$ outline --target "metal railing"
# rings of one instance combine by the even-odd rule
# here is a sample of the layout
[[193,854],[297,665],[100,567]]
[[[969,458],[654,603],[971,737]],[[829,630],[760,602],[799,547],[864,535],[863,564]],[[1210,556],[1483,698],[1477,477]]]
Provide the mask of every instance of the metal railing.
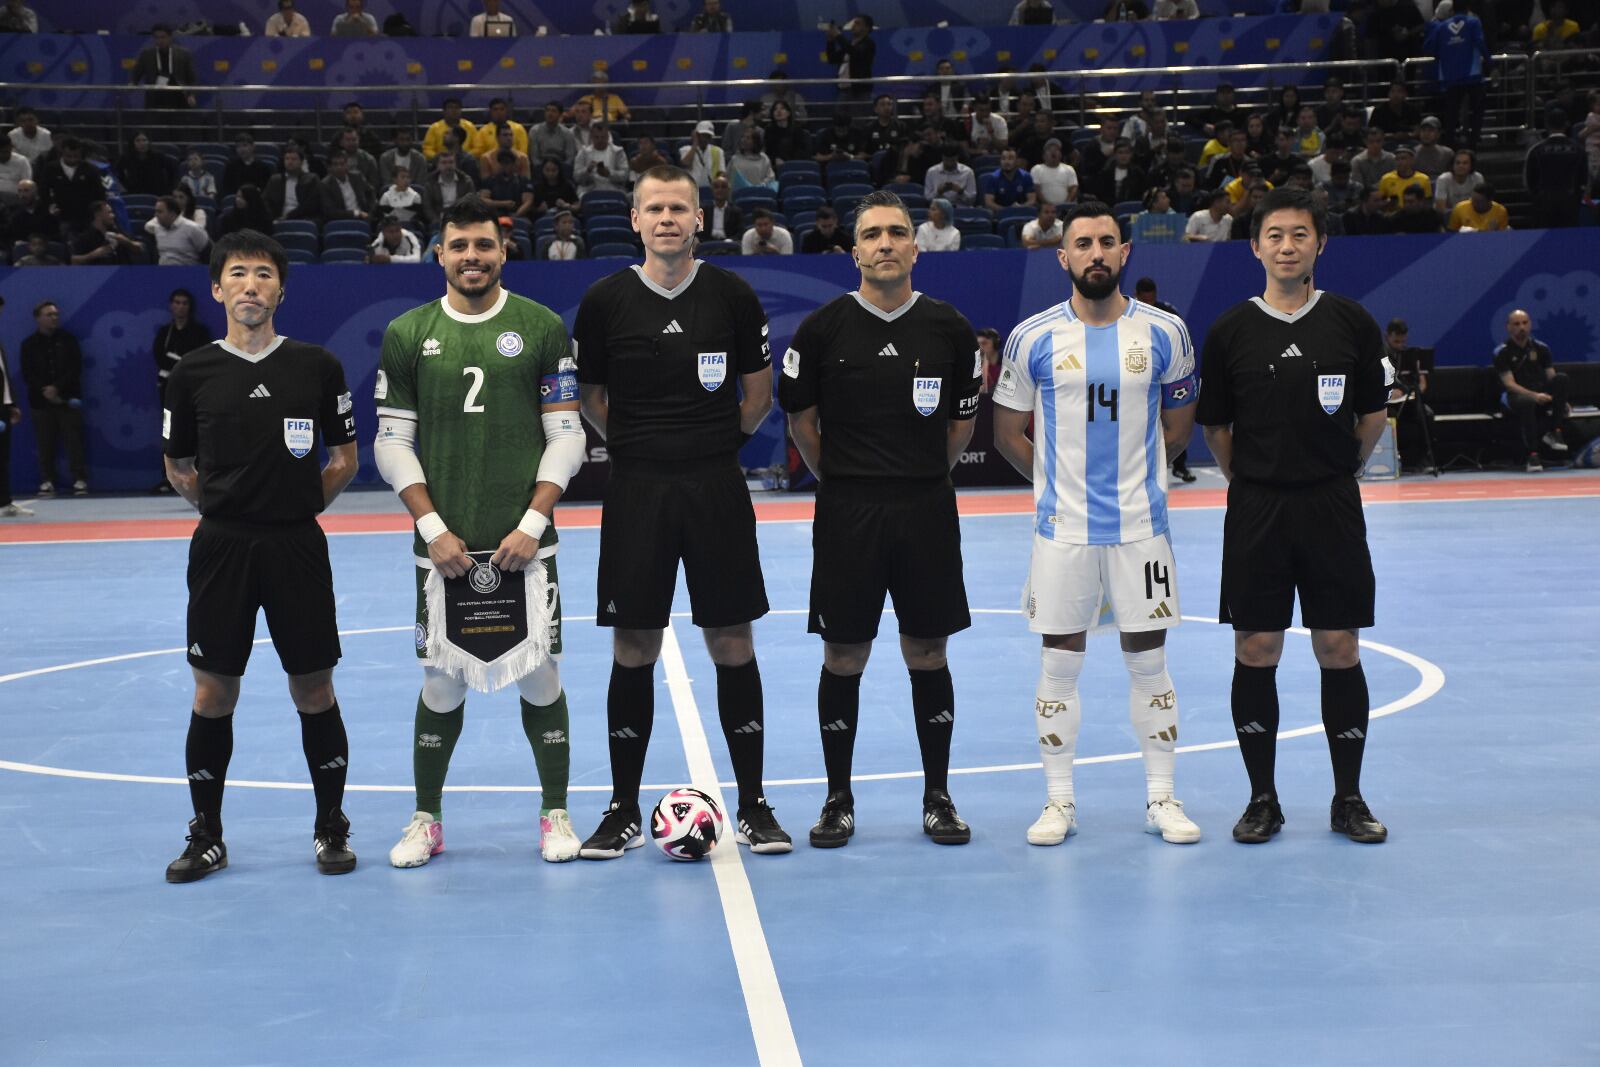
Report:
[[[243,85],[195,87],[199,107],[179,110],[133,106],[152,90],[146,86],[18,83],[0,83],[0,99],[14,107],[39,91],[109,93],[113,107],[49,109],[64,129],[103,130],[105,139],[122,146],[137,129],[162,142],[227,141],[242,130],[266,135],[262,141],[302,135],[322,144],[342,126],[342,102],[357,96],[408,98],[407,105],[369,108],[374,129],[406,124],[420,131],[437,118],[437,102],[448,96],[471,98],[503,97],[531,125],[548,99],[571,99],[594,89],[589,83],[370,85],[354,90],[321,86]],[[1231,80],[1243,111],[1272,106],[1284,85],[1306,86],[1309,75],[1342,74],[1351,98],[1374,103],[1385,95],[1379,90],[1398,74],[1411,86],[1429,85],[1433,59],[1413,58],[1400,61],[1388,59],[1054,70],[1039,74],[1015,72],[967,75],[893,75],[872,79],[873,92],[895,95],[903,115],[928,88],[947,82],[969,90],[977,86],[1010,87],[1013,95],[1032,77],[1045,76],[1067,101],[1066,109],[1052,102],[1057,125],[1093,126],[1104,113],[1129,111],[1143,89],[1153,89],[1162,105],[1179,113],[1205,106],[1218,81]],[[745,99],[758,97],[778,84],[763,78],[614,83],[613,88],[622,99],[642,88],[694,92],[693,101],[631,106],[630,133],[681,135],[702,119],[724,120],[736,117]],[[1489,113],[1508,119],[1486,130],[1501,135],[1536,127],[1537,78],[1555,62],[1600,53],[1598,48],[1503,54],[1493,57]],[[813,125],[821,112],[843,107],[868,115],[870,105],[859,100],[805,99]],[[831,98],[837,91],[837,78],[788,79],[783,84],[803,94],[817,88]],[[282,105],[230,107],[227,100],[246,96],[282,99]],[[1114,79],[1138,80],[1138,87],[1099,87]]]

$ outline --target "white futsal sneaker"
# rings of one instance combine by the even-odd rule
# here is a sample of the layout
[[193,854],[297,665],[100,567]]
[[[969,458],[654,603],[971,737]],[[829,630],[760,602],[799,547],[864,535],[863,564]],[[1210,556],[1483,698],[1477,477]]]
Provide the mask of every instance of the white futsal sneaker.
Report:
[[1158,834],[1169,843],[1188,844],[1198,842],[1201,837],[1201,829],[1184,813],[1182,803],[1170,797],[1165,797],[1149,803],[1147,809],[1146,833]]
[[572,861],[578,857],[581,846],[573,828],[568,811],[564,809],[552,809],[548,815],[541,815],[540,820],[541,835],[540,848],[542,858],[550,863]]
[[1075,833],[1077,828],[1074,802],[1050,800],[1045,806],[1039,818],[1027,831],[1027,839],[1030,844],[1047,846],[1060,844],[1069,836]]
[[419,811],[414,814],[401,839],[391,850],[389,856],[392,866],[399,868],[411,868],[425,865],[431,858],[444,850],[444,840],[442,822],[438,821],[428,812]]
[[0,508],[0,517],[30,517],[35,515],[34,510],[13,502]]

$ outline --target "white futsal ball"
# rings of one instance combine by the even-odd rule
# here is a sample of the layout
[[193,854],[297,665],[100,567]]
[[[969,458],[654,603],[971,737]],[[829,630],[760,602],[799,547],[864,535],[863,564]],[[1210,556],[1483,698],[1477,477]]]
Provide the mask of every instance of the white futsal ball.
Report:
[[651,836],[658,848],[671,859],[688,861],[703,858],[714,848],[722,836],[725,820],[723,813],[712,797],[698,789],[685,787],[675,789],[663,796],[654,809],[651,821]]

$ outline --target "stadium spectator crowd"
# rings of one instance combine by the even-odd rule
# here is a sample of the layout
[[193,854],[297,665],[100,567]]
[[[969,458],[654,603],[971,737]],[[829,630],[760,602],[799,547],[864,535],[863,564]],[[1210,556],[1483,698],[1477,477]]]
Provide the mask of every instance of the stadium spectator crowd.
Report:
[[[825,28],[824,47],[839,69],[838,98],[819,108],[777,72],[725,127],[699,118],[681,141],[644,130],[602,69],[577,100],[552,101],[519,122],[508,99],[495,98],[480,116],[450,97],[424,128],[372,129],[359,102],[346,104],[337,135],[258,144],[244,131],[231,143],[160,144],[142,130],[115,148],[42,124],[35,109],[20,106],[0,147],[0,257],[14,265],[200,262],[211,239],[247,226],[291,233],[297,260],[407,262],[412,242],[428,260],[435,221],[457,198],[476,191],[504,214],[517,259],[636,254],[626,201],[635,177],[663,160],[679,162],[701,183],[708,254],[817,253],[847,249],[855,201],[877,188],[891,188],[912,206],[919,247],[927,251],[997,247],[1050,248],[1061,207],[1089,197],[1107,202],[1139,243],[1246,239],[1252,208],[1274,187],[1296,184],[1326,204],[1333,234],[1435,233],[1509,229],[1513,218],[1477,161],[1489,57],[1498,47],[1578,47],[1595,39],[1594,13],[1551,0],[1546,7],[1439,0],[1429,21],[1411,0],[1374,0],[1349,12],[1363,55],[1436,58],[1438,93],[1419,102],[1399,80],[1369,110],[1334,73],[1319,87],[1283,86],[1272,102],[1245,103],[1224,83],[1200,106],[1146,90],[1132,111],[1097,110],[1088,129],[1067,121],[1067,92],[1038,64],[1009,81],[961,83],[948,59],[915,102],[872,92],[875,25],[867,15]],[[1544,136],[1528,147],[1521,176],[1535,226],[1571,226],[1600,181],[1600,92],[1581,101],[1568,86],[1543,113]],[[195,64],[167,26],[157,26],[132,70],[152,109],[191,107]],[[603,29],[610,33],[730,32],[737,4],[705,0],[685,26],[667,26],[649,0],[634,0]],[[1198,17],[1191,0],[1114,0],[1103,13],[1107,20]],[[472,36],[511,36],[526,31],[498,0],[481,0],[465,30]],[[326,33],[367,36],[385,31],[360,0],[349,0]],[[278,0],[262,32],[293,37],[318,33],[291,0]],[[1064,19],[1049,0],[1019,0],[1010,21],[1028,26]],[[38,20],[18,0],[4,0],[0,28],[29,33]]]

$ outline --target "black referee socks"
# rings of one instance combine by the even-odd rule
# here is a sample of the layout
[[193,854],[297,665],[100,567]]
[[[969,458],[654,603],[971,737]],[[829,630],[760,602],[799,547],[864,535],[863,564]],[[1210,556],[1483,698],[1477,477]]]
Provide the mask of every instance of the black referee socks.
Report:
[[1336,797],[1343,798],[1360,794],[1360,774],[1369,719],[1369,690],[1362,665],[1358,662],[1355,666],[1343,669],[1321,669],[1322,716],[1330,751]]
[[317,811],[315,828],[322,828],[333,811],[342,808],[348,765],[348,740],[338,704],[334,702],[326,711],[314,714],[298,713],[301,721],[303,749],[310,773]]
[[740,808],[754,805],[763,796],[764,708],[762,684],[757,661],[753,658],[741,666],[716,665],[718,710],[737,784]]
[[911,684],[913,712],[925,776],[925,791],[948,792],[948,770],[954,719],[954,701],[953,682],[948,666],[932,670],[908,670]]
[[231,714],[218,718],[204,717],[192,711],[186,742],[186,770],[193,808],[196,814],[205,816],[207,827],[213,837],[220,839],[222,835],[220,813],[227,770],[233,750],[233,718]]
[[607,726],[613,785],[612,800],[625,809],[637,808],[644,765],[654,717],[654,664],[633,668],[623,667],[614,660],[607,697]]
[[851,774],[854,744],[859,717],[861,675],[841,676],[832,673],[825,667],[821,669],[818,691],[818,714],[829,795],[841,792],[851,796]]
[[1277,667],[1249,667],[1236,659],[1231,692],[1231,710],[1240,748],[1250,782],[1252,797],[1275,794],[1275,765],[1276,735],[1279,729],[1280,711],[1275,678]]

